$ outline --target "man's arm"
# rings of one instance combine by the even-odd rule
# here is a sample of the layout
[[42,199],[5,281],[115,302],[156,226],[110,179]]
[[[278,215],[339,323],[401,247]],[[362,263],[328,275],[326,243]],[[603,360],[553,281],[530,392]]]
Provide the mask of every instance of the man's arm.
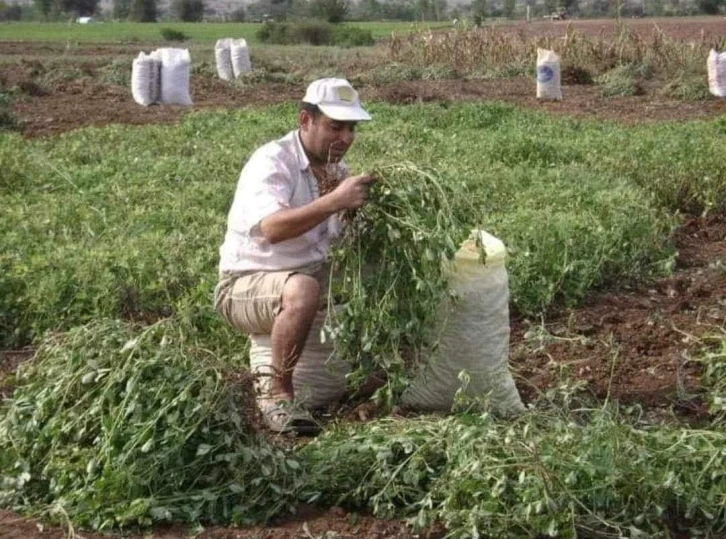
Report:
[[282,209],[262,219],[259,226],[263,237],[271,244],[277,243],[300,236],[324,221],[332,215],[342,210],[358,208],[365,204],[368,194],[368,184],[374,180],[368,175],[359,175],[347,178],[335,189],[329,193],[304,206],[297,208]]

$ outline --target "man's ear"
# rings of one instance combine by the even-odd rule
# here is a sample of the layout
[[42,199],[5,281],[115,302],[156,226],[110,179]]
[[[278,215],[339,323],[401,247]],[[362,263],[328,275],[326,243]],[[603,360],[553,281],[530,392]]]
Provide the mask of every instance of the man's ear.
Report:
[[304,110],[300,110],[298,117],[298,124],[301,130],[306,131],[309,127],[312,122],[312,118],[309,112],[303,109]]

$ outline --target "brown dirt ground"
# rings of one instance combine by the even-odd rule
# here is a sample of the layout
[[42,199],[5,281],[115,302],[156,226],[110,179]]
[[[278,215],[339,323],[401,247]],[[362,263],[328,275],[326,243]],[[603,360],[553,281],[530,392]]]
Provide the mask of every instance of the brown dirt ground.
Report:
[[[583,306],[555,314],[544,323],[512,317],[511,357],[522,396],[527,400],[555,386],[563,378],[578,380],[599,398],[611,397],[625,403],[639,404],[658,421],[673,411],[697,421],[706,415],[699,393],[699,365],[688,358],[704,337],[726,328],[726,215],[692,218],[679,229],[674,238],[679,251],[675,275],[638,289],[614,290],[593,294]],[[685,102],[659,98],[651,91],[641,96],[604,100],[593,86],[563,85],[564,102],[543,104],[534,98],[534,81],[528,78],[493,81],[410,81],[364,87],[362,91],[365,100],[401,103],[497,100],[562,114],[631,123],[668,120],[707,119],[726,113],[726,100],[711,99],[701,102]],[[89,80],[62,84],[46,95],[30,95],[14,106],[25,136],[49,136],[88,125],[174,123],[190,109],[182,107],[137,107],[126,89]],[[415,538],[401,521],[382,521],[366,515],[352,515],[339,508],[325,510],[304,506],[297,517],[262,527],[243,529],[212,527],[197,536],[210,539],[375,538]],[[234,108],[298,100],[302,90],[295,85],[267,84],[233,87],[212,78],[198,77],[192,79],[193,110]],[[0,539],[30,539],[66,537],[68,531],[5,511],[0,511]],[[663,19],[655,22],[667,35],[684,39],[709,39],[726,33],[726,19],[712,18],[683,20]],[[0,352],[0,398],[8,397],[16,365],[33,354],[30,350]],[[39,57],[58,53],[60,45],[0,42],[0,56],[32,54]],[[76,56],[136,55],[139,45],[99,44],[73,51]],[[565,34],[569,22],[544,22],[510,27],[531,35]],[[0,64],[0,79],[10,85],[27,81],[28,65],[21,62]],[[592,34],[612,31],[612,21],[573,21],[575,29]],[[187,536],[189,531],[180,527],[156,528],[150,538],[169,539]],[[346,414],[350,421],[365,420],[377,414],[373,408],[364,405]],[[655,27],[652,20],[625,21],[637,32],[652,32]],[[108,536],[76,531],[74,536],[97,539]],[[433,530],[428,537],[441,537],[440,530]]]

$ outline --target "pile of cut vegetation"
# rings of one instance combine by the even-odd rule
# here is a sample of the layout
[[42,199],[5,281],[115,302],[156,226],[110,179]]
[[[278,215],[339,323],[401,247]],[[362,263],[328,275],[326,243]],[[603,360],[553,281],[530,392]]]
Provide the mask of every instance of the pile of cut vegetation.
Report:
[[63,515],[78,526],[105,529],[162,521],[260,523],[294,505],[300,485],[300,466],[294,458],[258,437],[252,427],[255,418],[244,414],[255,408],[249,392],[250,384],[227,379],[219,357],[187,340],[174,318],[143,328],[116,321],[102,321],[73,329],[66,334],[49,338],[40,346],[33,361],[18,372],[14,394],[0,416],[0,505],[56,517]]

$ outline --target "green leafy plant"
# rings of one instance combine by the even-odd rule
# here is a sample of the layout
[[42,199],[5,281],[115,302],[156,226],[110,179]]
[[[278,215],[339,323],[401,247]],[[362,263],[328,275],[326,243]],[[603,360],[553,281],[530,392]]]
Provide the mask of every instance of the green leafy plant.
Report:
[[714,423],[721,426],[726,426],[726,337],[723,333],[710,339],[712,345],[705,348],[697,359],[703,366],[703,373],[702,377],[704,386],[707,388],[707,398],[709,406],[709,411],[713,418]]
[[577,414],[541,410],[525,415],[512,422],[500,422],[487,415],[462,414],[444,419],[431,417],[405,420],[387,419],[360,426],[346,426],[329,433],[303,448],[300,453],[308,467],[313,500],[323,503],[370,510],[380,517],[406,517],[415,528],[423,530],[437,522],[444,524],[448,537],[496,537],[612,535],[670,536],[668,529],[710,534],[726,529],[726,511],[721,494],[726,486],[725,457],[719,447],[726,441],[726,434],[718,430],[639,426],[632,417],[612,407],[578,410]]
[[[357,365],[350,378],[360,384],[373,369],[384,369],[395,392],[402,388],[417,350],[430,343],[431,329],[437,309],[448,294],[448,277],[444,263],[453,257],[460,243],[469,234],[458,219],[464,208],[458,202],[464,199],[463,194],[432,170],[422,169],[411,164],[401,164],[378,168],[374,175],[377,179],[372,191],[370,203],[359,210],[348,225],[344,239],[334,252],[332,258],[333,298],[344,305],[341,315],[333,321],[331,332],[338,354]],[[410,353],[408,363],[402,355],[407,349]]]
[[160,31],[161,36],[164,41],[169,41],[176,42],[187,41],[190,37],[183,32],[172,28],[161,28]]
[[219,357],[193,343],[179,320],[166,320],[144,328],[113,321],[100,321],[73,329],[66,335],[51,337],[40,346],[32,362],[18,373],[14,395],[0,410],[0,505],[18,510],[40,510],[50,516],[59,510],[79,526],[106,529],[166,520],[251,523],[263,521],[293,507],[300,485],[299,462],[257,437],[247,414],[255,410],[250,381],[226,380]]

